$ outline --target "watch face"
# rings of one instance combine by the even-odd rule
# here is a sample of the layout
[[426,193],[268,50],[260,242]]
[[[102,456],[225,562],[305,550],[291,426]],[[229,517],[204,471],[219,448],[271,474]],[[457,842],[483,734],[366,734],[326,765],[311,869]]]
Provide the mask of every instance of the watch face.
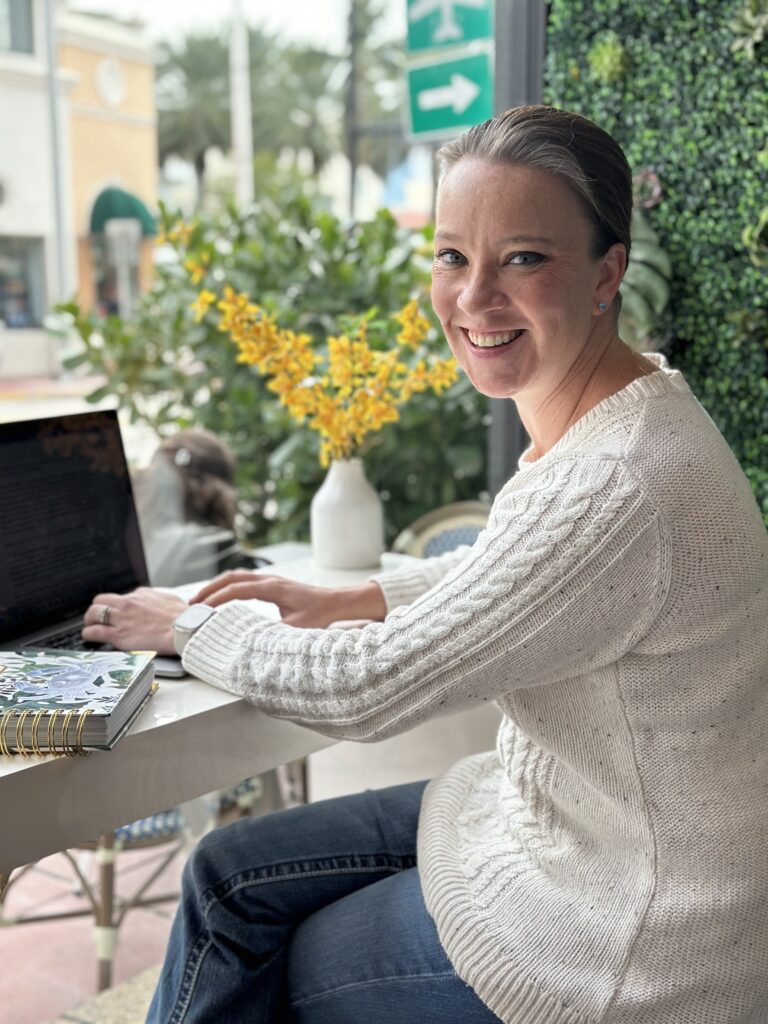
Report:
[[198,629],[214,613],[215,609],[205,604],[196,604],[190,606],[181,613],[175,621],[175,626],[180,629],[191,631]]

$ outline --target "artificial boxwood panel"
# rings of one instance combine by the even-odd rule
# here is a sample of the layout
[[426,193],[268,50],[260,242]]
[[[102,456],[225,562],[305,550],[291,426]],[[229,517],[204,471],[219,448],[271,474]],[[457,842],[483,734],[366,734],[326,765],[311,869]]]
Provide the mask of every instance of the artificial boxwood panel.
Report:
[[673,263],[670,300],[661,328],[663,347],[671,362],[685,372],[688,382],[720,427],[745,468],[768,522],[768,269],[753,266],[741,237],[745,226],[756,223],[768,200],[768,39],[757,43],[752,60],[745,51],[731,52],[736,35],[733,23],[745,4],[729,0],[551,0],[545,90],[547,102],[585,114],[611,132],[623,147],[635,173],[646,167],[655,170],[664,189],[661,203],[646,213]]

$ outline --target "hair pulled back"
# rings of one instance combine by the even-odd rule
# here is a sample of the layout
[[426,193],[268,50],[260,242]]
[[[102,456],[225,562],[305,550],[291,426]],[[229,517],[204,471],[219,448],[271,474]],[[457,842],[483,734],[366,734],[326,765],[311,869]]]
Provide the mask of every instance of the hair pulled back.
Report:
[[230,530],[234,529],[237,509],[237,496],[235,486],[235,458],[231,451],[210,432],[199,429],[181,430],[171,438],[164,440],[158,449],[174,466],[182,482],[184,498],[184,510],[186,519],[200,524],[217,526]]
[[628,258],[631,245],[632,181],[630,166],[618,143],[605,131],[593,122],[577,114],[544,105],[530,105],[512,108],[472,128],[440,148],[437,155],[442,178],[462,157],[474,157],[495,163],[533,166],[557,176],[568,184],[582,201],[594,226],[594,257],[600,257],[615,243],[625,246]]

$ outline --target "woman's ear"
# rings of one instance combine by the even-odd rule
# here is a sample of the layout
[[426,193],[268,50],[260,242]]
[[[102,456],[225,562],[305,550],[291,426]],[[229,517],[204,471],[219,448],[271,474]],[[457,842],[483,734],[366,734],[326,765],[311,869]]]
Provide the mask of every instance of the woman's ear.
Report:
[[593,298],[596,309],[601,312],[610,306],[618,291],[627,266],[627,254],[625,246],[620,243],[614,243],[600,259],[599,275]]

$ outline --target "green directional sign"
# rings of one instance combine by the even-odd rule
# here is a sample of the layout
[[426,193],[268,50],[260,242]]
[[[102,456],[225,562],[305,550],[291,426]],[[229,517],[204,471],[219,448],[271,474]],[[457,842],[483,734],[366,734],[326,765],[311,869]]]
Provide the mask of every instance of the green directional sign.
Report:
[[490,51],[449,59],[432,60],[406,69],[409,96],[410,134],[421,139],[450,137],[458,132],[493,116],[493,77]]
[[414,53],[463,45],[472,41],[493,38],[493,14],[494,0],[407,0],[407,52]]

